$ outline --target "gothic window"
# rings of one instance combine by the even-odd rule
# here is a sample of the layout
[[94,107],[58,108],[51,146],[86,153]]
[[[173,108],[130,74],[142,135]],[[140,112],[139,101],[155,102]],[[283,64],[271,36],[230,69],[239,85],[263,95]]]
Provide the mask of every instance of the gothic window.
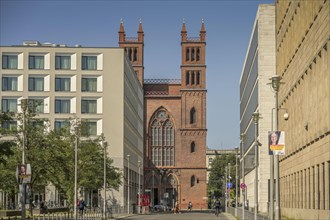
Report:
[[201,49],[197,48],[196,53],[196,60],[199,61],[200,61],[200,50]]
[[172,122],[170,118],[167,113],[163,110],[159,110],[155,115],[153,121],[151,125],[151,152],[152,156],[151,157],[152,161],[155,166],[174,166],[174,127]]
[[196,123],[196,112],[195,108],[192,108],[190,111],[190,124],[192,124]]
[[190,49],[188,48],[186,48],[186,61],[189,61],[190,57]]
[[194,61],[195,59],[195,50],[193,47],[191,50],[191,61]]
[[134,51],[134,60],[132,61],[137,61],[137,48],[135,48]]
[[128,56],[130,61],[132,61],[132,49],[130,47],[128,50]]
[[195,176],[191,176],[191,187],[195,186],[196,179]]
[[196,74],[196,84],[199,85],[200,83],[200,74],[199,70]]
[[190,74],[188,70],[186,73],[186,85],[189,85],[190,81]]
[[192,142],[190,146],[190,149],[191,153],[195,152],[195,142]]
[[191,75],[191,84],[194,85],[195,83],[195,72],[192,72]]

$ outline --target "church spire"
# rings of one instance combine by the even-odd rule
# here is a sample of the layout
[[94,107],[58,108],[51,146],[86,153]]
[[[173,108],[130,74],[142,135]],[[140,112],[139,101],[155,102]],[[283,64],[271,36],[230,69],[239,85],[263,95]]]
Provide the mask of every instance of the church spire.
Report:
[[138,41],[143,42],[144,38],[144,34],[142,25],[142,21],[140,18],[138,33]]
[[200,32],[200,40],[201,42],[205,42],[206,38],[206,32],[204,24],[204,20],[202,18],[202,26]]
[[120,24],[120,29],[118,33],[119,33],[119,42],[124,42],[125,40],[125,33],[124,26],[122,18]]
[[182,30],[181,31],[182,41],[186,41],[187,39],[187,34],[185,22],[185,19],[183,19]]

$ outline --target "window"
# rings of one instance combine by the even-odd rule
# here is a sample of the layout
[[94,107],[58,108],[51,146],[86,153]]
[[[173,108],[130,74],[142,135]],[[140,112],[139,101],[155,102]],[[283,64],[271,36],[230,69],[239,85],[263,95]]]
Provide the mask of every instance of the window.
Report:
[[186,61],[189,61],[190,57],[189,54],[190,56],[190,49],[188,48],[186,48]]
[[195,72],[192,72],[191,75],[191,84],[194,85],[195,83]]
[[199,61],[200,61],[200,50],[198,47],[196,50],[196,60]]
[[97,78],[82,78],[82,92],[96,92],[97,90]]
[[195,176],[191,176],[191,187],[195,186],[196,180]]
[[33,110],[33,112],[40,113],[44,113],[44,100],[42,99],[28,99],[29,108]]
[[82,56],[82,70],[96,70],[97,68],[97,56]]
[[70,124],[69,121],[56,120],[54,124],[54,128],[55,132],[59,132],[63,129],[67,128]]
[[193,47],[191,50],[191,61],[194,61],[195,59],[195,50]]
[[190,81],[190,74],[188,70],[186,73],[186,85],[189,85]]
[[192,108],[190,111],[190,124],[192,124],[196,123],[196,112],[195,108]]
[[195,142],[192,142],[190,146],[191,153],[195,152]]
[[55,80],[55,91],[63,91],[67,92],[70,91],[71,79],[69,78],[62,78],[56,77]]
[[44,77],[29,77],[28,87],[29,91],[44,91]]
[[199,85],[200,83],[200,74],[199,70],[196,74],[196,84]]
[[70,113],[70,100],[64,100],[56,99],[55,102],[55,113]]
[[159,110],[155,115],[152,123],[150,127],[151,139],[150,138],[151,144],[152,152],[152,161],[155,166],[174,166],[174,126],[165,110]]
[[82,136],[92,136],[97,135],[97,122],[95,121],[83,121],[82,124],[82,131],[81,129]]
[[17,128],[17,121],[3,121],[2,124],[2,128],[5,129],[12,130],[16,130]]
[[81,103],[81,112],[82,114],[89,113],[97,113],[97,101],[95,100],[82,100]]
[[134,57],[133,61],[137,61],[137,48],[134,48]]
[[60,69],[71,69],[71,56],[56,56],[55,59],[55,69],[59,70]]
[[29,69],[44,69],[44,56],[30,55],[29,58]]
[[2,77],[2,91],[16,91],[18,90],[17,83],[17,77]]
[[2,112],[17,112],[17,99],[2,99]]
[[16,55],[3,55],[2,58],[2,69],[18,69],[18,56]]

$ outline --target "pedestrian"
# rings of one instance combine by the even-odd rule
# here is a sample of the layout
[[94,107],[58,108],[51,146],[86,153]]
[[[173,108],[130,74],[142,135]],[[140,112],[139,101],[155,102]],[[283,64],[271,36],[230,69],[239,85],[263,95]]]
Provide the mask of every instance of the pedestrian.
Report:
[[188,210],[191,211],[192,211],[192,203],[193,202],[189,201],[188,206]]
[[86,206],[84,199],[81,197],[79,201],[79,206],[80,214],[83,215],[85,206]]

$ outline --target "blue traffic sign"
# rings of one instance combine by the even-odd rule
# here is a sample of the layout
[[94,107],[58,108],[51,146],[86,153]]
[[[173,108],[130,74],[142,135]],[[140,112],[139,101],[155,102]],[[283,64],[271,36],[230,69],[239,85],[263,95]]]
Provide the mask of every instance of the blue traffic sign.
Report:
[[228,189],[232,188],[232,183],[230,182],[227,183],[227,188],[230,188]]

